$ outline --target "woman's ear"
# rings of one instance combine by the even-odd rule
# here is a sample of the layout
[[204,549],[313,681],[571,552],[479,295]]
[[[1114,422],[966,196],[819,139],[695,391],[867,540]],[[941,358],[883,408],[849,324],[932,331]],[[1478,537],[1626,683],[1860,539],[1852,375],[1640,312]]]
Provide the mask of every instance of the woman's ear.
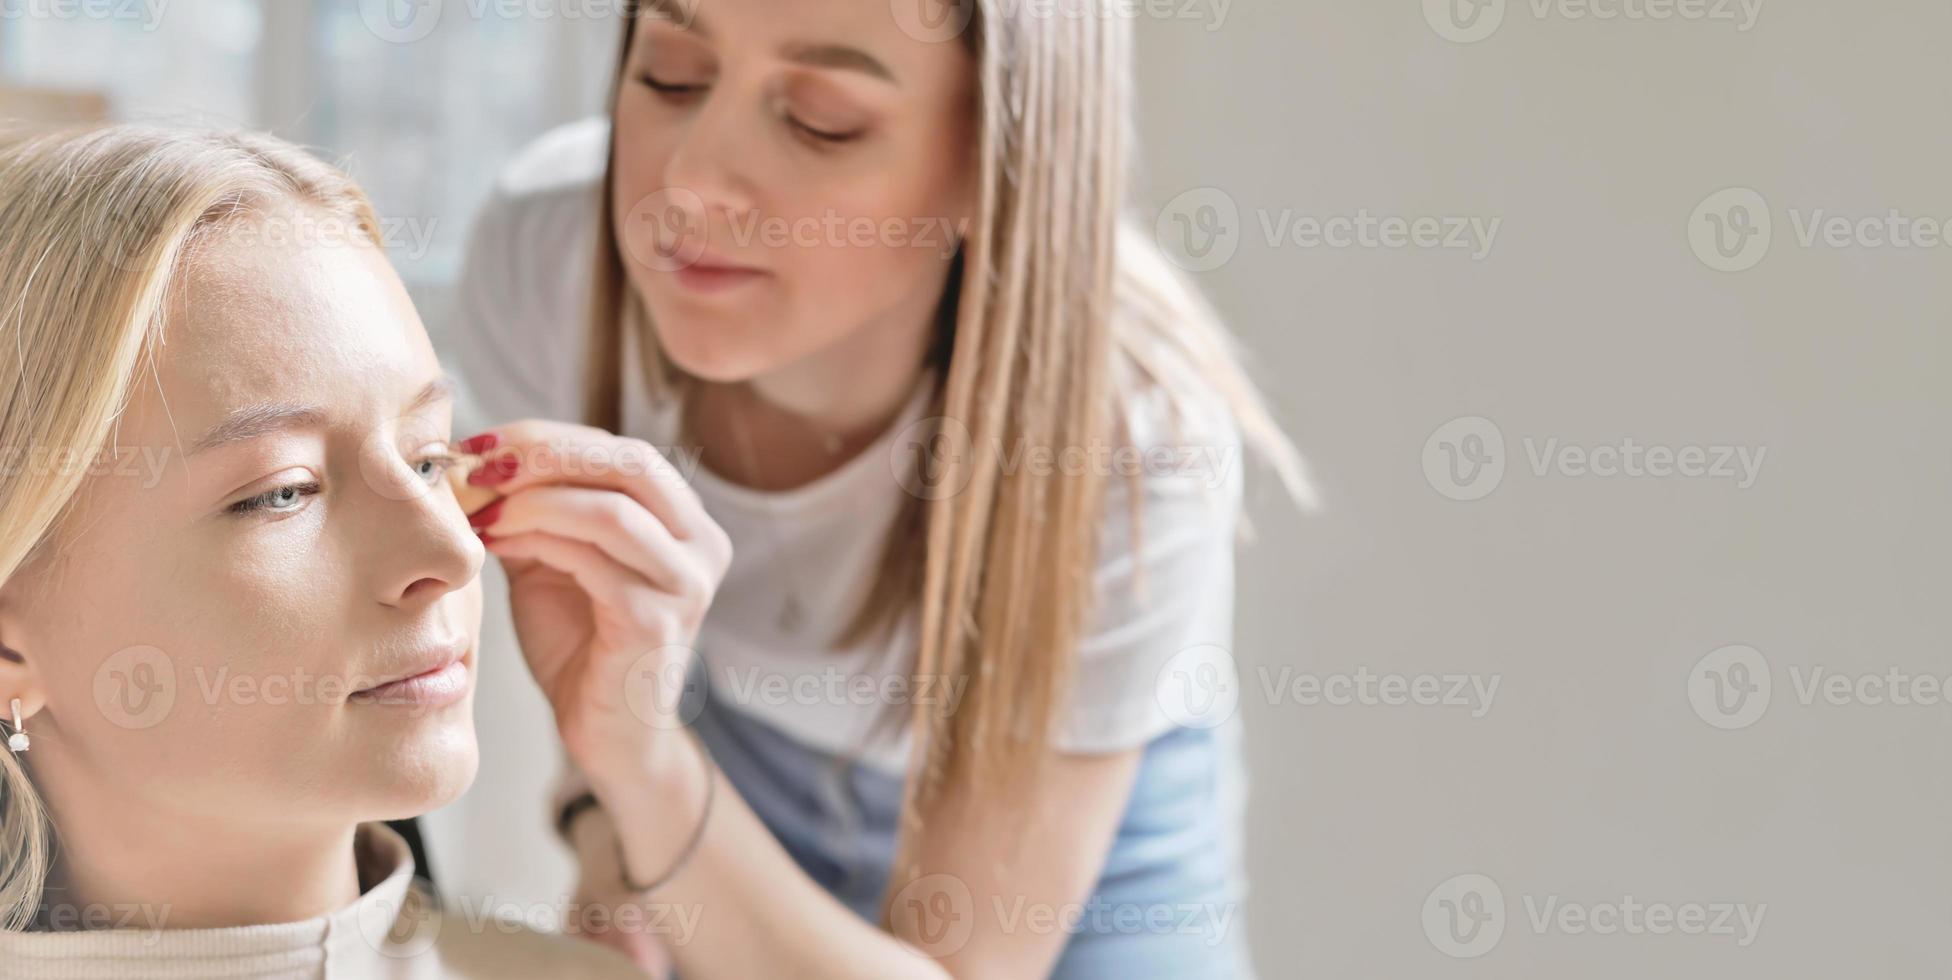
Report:
[[15,698],[21,699],[20,715],[23,720],[40,711],[45,703],[45,689],[25,639],[26,625],[19,615],[22,605],[10,595],[12,581],[0,582],[0,717],[11,726],[13,722],[11,701]]

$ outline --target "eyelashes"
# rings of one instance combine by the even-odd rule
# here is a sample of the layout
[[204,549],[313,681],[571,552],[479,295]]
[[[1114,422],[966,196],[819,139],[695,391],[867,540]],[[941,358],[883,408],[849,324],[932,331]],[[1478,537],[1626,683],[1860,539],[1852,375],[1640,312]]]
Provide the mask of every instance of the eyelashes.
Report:
[[316,495],[322,488],[320,483],[315,480],[285,485],[230,505],[228,512],[240,516],[264,512],[283,514],[294,512],[304,499]]
[[[233,516],[246,517],[254,515],[281,516],[295,513],[302,508],[306,500],[322,492],[323,484],[315,479],[286,484],[229,505],[225,511]],[[461,456],[448,452],[436,452],[423,457],[415,462],[415,474],[432,485],[443,478],[449,470],[462,462]]]

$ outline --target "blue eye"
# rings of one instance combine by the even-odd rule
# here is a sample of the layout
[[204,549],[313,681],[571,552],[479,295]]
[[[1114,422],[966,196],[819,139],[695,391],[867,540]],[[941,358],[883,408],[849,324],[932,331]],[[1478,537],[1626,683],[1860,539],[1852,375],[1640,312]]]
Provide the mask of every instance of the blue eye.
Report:
[[459,460],[455,455],[444,453],[438,453],[422,459],[415,467],[417,474],[431,485],[443,477]]
[[292,513],[302,506],[305,499],[320,492],[320,485],[315,481],[283,486],[236,503],[230,506],[229,511],[234,514],[242,515],[259,512],[277,514]]

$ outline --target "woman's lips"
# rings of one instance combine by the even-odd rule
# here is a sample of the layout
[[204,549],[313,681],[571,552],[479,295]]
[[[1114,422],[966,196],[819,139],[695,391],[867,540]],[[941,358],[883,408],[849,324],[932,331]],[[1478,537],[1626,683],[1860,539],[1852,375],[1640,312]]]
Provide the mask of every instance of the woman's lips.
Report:
[[351,694],[348,701],[365,704],[405,705],[423,708],[443,707],[459,702],[468,694],[471,680],[470,655],[464,655],[439,667],[408,677],[396,680]]
[[673,274],[679,285],[690,292],[709,295],[727,292],[755,282],[768,276],[765,271],[748,267],[696,263],[679,269]]

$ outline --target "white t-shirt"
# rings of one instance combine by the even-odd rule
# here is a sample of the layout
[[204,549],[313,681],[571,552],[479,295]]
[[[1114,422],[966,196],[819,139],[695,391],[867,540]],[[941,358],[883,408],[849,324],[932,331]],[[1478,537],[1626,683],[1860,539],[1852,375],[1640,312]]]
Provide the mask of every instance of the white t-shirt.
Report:
[[[852,756],[893,774],[905,770],[907,739],[903,730],[909,698],[950,695],[951,686],[903,687],[918,640],[914,616],[868,643],[842,647],[838,640],[876,572],[888,529],[906,497],[894,474],[899,433],[925,412],[927,388],[920,386],[888,433],[836,471],[788,492],[762,492],[728,483],[679,454],[675,460],[734,544],[735,556],[697,639],[715,701],[751,714],[812,748]],[[1053,735],[1059,750],[1086,753],[1136,749],[1180,722],[1208,726],[1169,676],[1191,649],[1231,649],[1234,545],[1242,482],[1239,435],[1223,410],[1169,412],[1164,391],[1134,397],[1128,415],[1131,443],[1148,450],[1139,539],[1134,539],[1127,480],[1109,479],[1096,573],[1097,601],[1074,668],[1071,702]],[[454,321],[443,333],[442,352],[471,398],[473,420],[488,426],[533,417],[580,421],[586,300],[608,125],[592,119],[560,128],[532,143],[505,169],[472,234]],[[623,434],[670,448],[677,432],[676,406],[652,404],[638,371],[625,370]],[[625,364],[635,365],[634,338],[626,337]],[[791,602],[801,614],[782,615]]]

